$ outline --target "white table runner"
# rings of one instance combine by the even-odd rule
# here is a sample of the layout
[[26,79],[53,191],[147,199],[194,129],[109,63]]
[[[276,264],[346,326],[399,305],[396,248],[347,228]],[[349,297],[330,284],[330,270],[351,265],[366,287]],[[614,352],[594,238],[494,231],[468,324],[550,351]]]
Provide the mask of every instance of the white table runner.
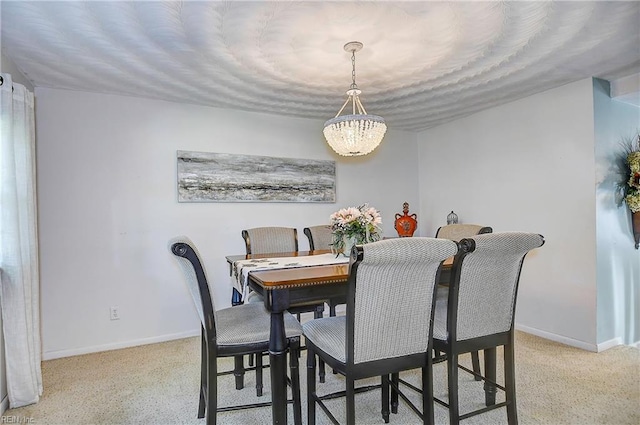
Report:
[[344,264],[349,262],[349,258],[342,255],[336,256],[336,254],[328,253],[326,254],[292,257],[264,258],[235,261],[232,266],[231,281],[232,286],[241,293],[244,299],[246,299],[248,284],[247,286],[249,272],[253,271],[277,269],[296,268],[337,264]]

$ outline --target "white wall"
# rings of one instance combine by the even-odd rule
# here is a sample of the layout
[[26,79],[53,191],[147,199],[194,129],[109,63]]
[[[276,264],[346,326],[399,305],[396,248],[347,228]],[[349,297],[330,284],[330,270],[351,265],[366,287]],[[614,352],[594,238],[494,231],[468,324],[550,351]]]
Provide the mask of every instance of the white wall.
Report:
[[596,244],[595,218],[593,104],[591,79],[586,79],[487,110],[420,133],[418,137],[420,156],[420,213],[423,218],[421,229],[426,234],[434,234],[438,226],[445,224],[447,213],[454,209],[462,222],[492,226],[495,231],[528,231],[540,233],[545,237],[545,245],[527,256],[521,277],[515,325],[520,328],[539,335],[591,350],[596,350]]
[[[172,338],[199,333],[199,326],[195,310],[175,260],[168,251],[167,240],[181,233],[190,236],[199,247],[214,286],[217,308],[229,306],[231,293],[225,255],[244,253],[241,229],[255,226],[278,225],[298,228],[301,251],[309,248],[302,227],[328,222],[328,216],[338,208],[367,202],[381,210],[386,235],[394,236],[393,219],[405,200],[418,207],[417,158],[416,134],[390,130],[380,147],[371,156],[347,159],[334,155],[321,136],[322,120],[295,119],[128,97],[36,88],[38,182],[42,301],[43,353],[45,359]],[[325,204],[313,203],[178,203],[176,185],[176,150],[187,150],[336,160],[337,202]],[[109,306],[119,306],[120,321],[109,321]]]
[[628,174],[620,175],[616,162],[625,160],[623,140],[634,140],[640,130],[640,108],[630,104],[612,100],[610,96],[609,83],[603,80],[594,79],[593,84],[594,95],[596,183],[597,265],[597,280],[598,284],[597,299],[597,337],[598,343],[614,340],[627,344],[640,344],[640,250],[634,249],[634,244],[630,212],[625,203],[616,198],[616,185],[620,182],[627,182]]
[[[4,342],[3,325],[1,311],[0,312],[0,415],[8,406],[6,376],[6,364],[4,351],[5,349]],[[14,83],[23,84],[29,91],[33,91],[33,86],[29,80],[25,77],[11,60],[2,54],[0,57],[0,72],[10,74]]]

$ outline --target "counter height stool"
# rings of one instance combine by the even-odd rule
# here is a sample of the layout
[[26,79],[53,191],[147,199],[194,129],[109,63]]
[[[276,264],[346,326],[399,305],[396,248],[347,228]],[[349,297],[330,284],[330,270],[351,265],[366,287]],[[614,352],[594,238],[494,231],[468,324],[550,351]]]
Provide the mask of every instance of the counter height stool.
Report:
[[[262,304],[255,303],[236,306],[216,311],[213,303],[205,270],[194,244],[184,236],[172,239],[169,243],[170,250],[179,261],[201,322],[201,380],[198,413],[198,418],[206,417],[206,425],[216,424],[217,412],[259,407],[271,407],[271,402],[232,406],[220,408],[217,404],[217,376],[225,373],[217,373],[217,357],[230,357],[240,358],[246,354],[254,354],[259,358],[269,350],[270,315]],[[289,350],[292,397],[295,425],[301,425],[301,406],[298,361],[298,355],[302,330],[300,324],[291,314],[285,313],[285,329]],[[262,368],[256,368],[257,395],[262,395]],[[238,387],[238,379],[244,372],[244,368],[236,362],[234,372],[236,376],[236,387]]]
[[[431,402],[435,401],[449,409],[449,424],[458,424],[461,420],[501,407],[506,407],[508,424],[517,425],[514,344],[514,320],[518,286],[524,259],[528,252],[543,245],[545,240],[540,234],[520,232],[504,232],[506,233],[485,234],[463,239],[459,242],[460,249],[454,260],[450,288],[443,299],[439,294],[436,300],[433,330],[433,346],[435,350],[442,352],[447,363],[448,391],[448,403],[434,398]],[[476,374],[458,364],[458,355],[484,349],[485,371],[483,375],[486,407],[460,415],[458,397],[458,368]],[[496,349],[499,345],[504,347],[504,386],[496,384]],[[505,391],[505,402],[495,403],[496,388]],[[398,382],[397,374],[392,377],[392,382]],[[392,398],[397,389],[392,386]]]
[[[435,237],[449,239],[458,242],[462,239],[475,236],[481,234],[491,233],[493,231],[491,227],[474,224],[448,224],[437,229]],[[479,355],[477,351],[471,353],[473,370],[476,374],[476,380],[480,380],[479,376],[480,374],[480,366]],[[447,290],[441,288],[440,292],[443,293]]]
[[[453,241],[431,238],[401,238],[380,241],[356,246],[352,249],[348,281],[348,291],[345,316],[322,318],[306,322],[303,327],[307,348],[307,391],[308,425],[315,425],[316,404],[320,406],[333,423],[339,423],[322,400],[346,395],[346,424],[356,424],[354,394],[361,389],[354,387],[357,380],[381,375],[382,403],[382,415],[385,422],[389,422],[389,374],[409,369],[422,368],[424,413],[416,412],[425,423],[433,424],[433,409],[427,409],[432,387],[431,368],[431,335],[435,287],[442,262],[456,253],[458,248]],[[317,394],[315,378],[316,356],[346,377],[346,392],[321,396]]]

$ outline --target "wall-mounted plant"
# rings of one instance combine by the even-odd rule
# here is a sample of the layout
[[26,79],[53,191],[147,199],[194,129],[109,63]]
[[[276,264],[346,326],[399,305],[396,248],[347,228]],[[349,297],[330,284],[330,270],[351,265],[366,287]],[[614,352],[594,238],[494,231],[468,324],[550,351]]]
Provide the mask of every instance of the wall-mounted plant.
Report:
[[638,249],[640,245],[640,132],[631,138],[623,141],[623,152],[618,165],[621,169],[623,178],[619,181],[618,188],[621,196],[621,200],[625,203],[631,212],[632,216],[632,225],[635,242],[635,248]]

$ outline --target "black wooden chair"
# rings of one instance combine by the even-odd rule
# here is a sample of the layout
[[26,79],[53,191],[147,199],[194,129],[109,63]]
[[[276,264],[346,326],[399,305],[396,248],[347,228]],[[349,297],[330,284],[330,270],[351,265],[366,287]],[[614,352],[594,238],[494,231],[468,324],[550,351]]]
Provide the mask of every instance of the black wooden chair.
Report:
[[[206,425],[216,424],[217,412],[259,407],[271,407],[271,402],[240,405],[220,408],[217,404],[217,376],[227,373],[217,373],[217,358],[234,356],[236,360],[233,373],[236,377],[236,388],[240,390],[243,386],[242,378],[245,370],[241,361],[244,354],[254,354],[259,358],[269,350],[270,315],[262,304],[255,303],[236,306],[216,311],[212,299],[205,270],[194,244],[187,237],[176,237],[169,242],[170,250],[177,258],[183,272],[201,321],[201,380],[198,413],[198,418],[206,417]],[[302,331],[300,323],[291,314],[285,313],[285,330],[289,344],[290,372],[290,380],[295,424],[301,424],[301,406],[298,361],[301,335]],[[256,391],[258,396],[262,395],[262,366],[256,368]]]
[[[514,320],[519,280],[524,259],[528,252],[543,245],[545,240],[540,234],[517,232],[486,234],[460,240],[460,249],[453,263],[453,277],[448,292],[437,294],[433,328],[433,346],[435,350],[442,352],[447,363],[448,389],[448,403],[434,398],[431,404],[435,401],[449,409],[450,424],[457,424],[463,419],[498,408],[506,407],[508,424],[517,425],[514,347]],[[483,377],[486,407],[460,415],[458,396],[458,368],[474,374],[474,372],[458,364],[458,355],[484,349],[485,372]],[[504,386],[495,382],[496,370],[496,349],[499,345],[504,347]],[[505,390],[505,401],[495,404],[496,389]],[[404,382],[396,375],[392,376],[392,383]],[[392,400],[398,389],[392,385]]]
[[[459,242],[461,239],[471,237],[482,234],[492,233],[493,229],[491,227],[474,224],[450,224],[438,228],[435,237],[438,238],[444,238]],[[471,353],[473,370],[476,374],[476,380],[480,380],[479,376],[480,372],[480,364],[479,355],[477,351]],[[440,287],[441,293],[443,293],[444,289]],[[446,275],[442,277],[446,279]]]
[[302,232],[307,236],[309,242],[310,250],[322,250],[331,249],[333,241],[333,236],[330,225],[319,225],[315,226],[305,227]]
[[[342,395],[346,396],[346,424],[355,424],[355,393],[367,388],[355,388],[355,380],[381,375],[382,401],[382,416],[386,423],[389,419],[389,374],[409,369],[422,368],[422,379],[427,389],[431,388],[431,326],[433,315],[434,294],[440,266],[443,260],[457,253],[457,245],[450,240],[430,238],[403,238],[385,240],[354,247],[351,256],[346,315],[312,320],[303,325],[307,348],[307,378],[308,425],[315,425],[316,403],[336,423],[338,422],[322,400]],[[320,396],[316,393],[315,370],[317,357],[346,377],[346,391],[335,394]],[[418,413],[425,423],[433,424],[433,411],[429,410],[425,415]],[[423,401],[427,401],[431,394],[427,390],[423,396]]]

